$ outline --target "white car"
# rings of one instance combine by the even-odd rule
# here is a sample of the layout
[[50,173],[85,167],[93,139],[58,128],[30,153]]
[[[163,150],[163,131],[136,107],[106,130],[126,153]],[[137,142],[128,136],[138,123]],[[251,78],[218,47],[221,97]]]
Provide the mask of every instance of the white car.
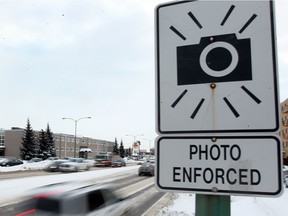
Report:
[[59,169],[59,171],[64,172],[76,172],[80,170],[86,170],[88,171],[90,169],[91,165],[82,158],[70,158],[67,162],[60,164]]

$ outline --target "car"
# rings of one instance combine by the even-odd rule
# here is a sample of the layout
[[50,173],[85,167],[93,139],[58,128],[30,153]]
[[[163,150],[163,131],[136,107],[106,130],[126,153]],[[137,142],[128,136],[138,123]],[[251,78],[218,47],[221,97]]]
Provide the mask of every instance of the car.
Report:
[[0,162],[0,166],[5,167],[19,165],[23,164],[23,161],[19,160],[20,159],[4,158],[6,159],[2,159]]
[[55,160],[59,160],[59,157],[49,157],[45,160],[53,160],[51,161]]
[[142,165],[142,164],[147,162],[147,159],[146,158],[142,158],[137,161],[137,165]]
[[29,160],[28,163],[31,163],[43,161],[42,160],[41,158],[33,158]]
[[153,163],[143,163],[138,169],[138,174],[139,176],[146,175],[154,176],[154,173],[155,167]]
[[69,160],[64,163],[61,163],[59,167],[59,171],[64,172],[76,172],[80,170],[84,170],[88,171],[89,170],[91,166],[90,163],[84,162],[86,161],[82,158],[70,158]]
[[122,159],[118,159],[113,161],[112,160],[111,167],[119,167],[126,166],[126,164],[124,160]]
[[59,171],[59,168],[60,164],[67,162],[67,160],[54,160],[42,169],[45,171],[51,172],[55,172]]
[[[75,215],[79,216],[108,215],[125,215],[129,210],[128,200],[120,198],[113,190],[110,185],[102,184],[91,184],[75,183],[75,182],[71,184],[57,185],[50,188],[46,188],[39,193],[33,196],[29,201],[31,209],[25,209],[24,213],[30,212],[32,213],[28,215],[38,215],[43,216],[47,215],[60,216],[71,216]],[[17,215],[24,215],[23,212]]]

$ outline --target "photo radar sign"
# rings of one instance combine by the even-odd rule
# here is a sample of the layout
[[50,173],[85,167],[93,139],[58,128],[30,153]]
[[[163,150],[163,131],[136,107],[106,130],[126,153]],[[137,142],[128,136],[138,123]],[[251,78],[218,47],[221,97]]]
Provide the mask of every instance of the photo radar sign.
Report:
[[277,132],[279,128],[279,105],[278,98],[275,33],[273,16],[274,12],[272,1],[224,1],[180,1],[159,5],[155,10],[156,22],[156,77],[157,91],[156,95],[157,129],[158,134],[200,133],[266,132]]

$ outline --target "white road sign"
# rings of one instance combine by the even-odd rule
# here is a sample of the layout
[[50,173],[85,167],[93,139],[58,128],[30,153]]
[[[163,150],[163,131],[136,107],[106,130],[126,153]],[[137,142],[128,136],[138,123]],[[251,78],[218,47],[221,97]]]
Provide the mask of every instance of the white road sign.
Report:
[[161,191],[180,191],[213,194],[218,195],[222,194],[272,196],[279,195],[282,191],[281,154],[281,146],[278,137],[270,136],[222,137],[197,137],[159,137],[156,143],[156,187]]
[[276,132],[279,128],[279,121],[277,79],[276,51],[273,6],[273,1],[224,1],[178,1],[158,6],[155,11],[156,21],[156,45],[157,95],[157,129],[159,134],[176,133],[246,132]]

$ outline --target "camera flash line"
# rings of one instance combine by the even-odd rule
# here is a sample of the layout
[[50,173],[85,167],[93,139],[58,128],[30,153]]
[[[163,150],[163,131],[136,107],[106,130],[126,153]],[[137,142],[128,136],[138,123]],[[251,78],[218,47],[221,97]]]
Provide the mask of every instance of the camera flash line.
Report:
[[257,16],[258,15],[254,14],[252,16],[241,29],[239,32],[240,34],[243,33],[243,32],[252,22]]
[[186,37],[181,34],[174,26],[170,26],[170,29],[181,38],[181,39],[186,40]]
[[188,91],[186,88],[182,93],[175,101],[171,106],[173,108],[176,106],[183,97]]
[[202,28],[202,26],[195,16],[191,13],[193,12],[189,12],[188,14],[190,17],[201,30]]
[[254,101],[258,104],[262,103],[260,102],[262,101],[258,98],[250,91],[244,86],[241,86],[241,87]]
[[230,109],[237,119],[240,115],[239,114],[229,101],[225,96],[223,99]]
[[229,9],[229,10],[225,16],[222,22],[221,21],[221,26],[225,26],[224,25],[231,14],[235,7],[236,6],[232,5],[231,6]]

